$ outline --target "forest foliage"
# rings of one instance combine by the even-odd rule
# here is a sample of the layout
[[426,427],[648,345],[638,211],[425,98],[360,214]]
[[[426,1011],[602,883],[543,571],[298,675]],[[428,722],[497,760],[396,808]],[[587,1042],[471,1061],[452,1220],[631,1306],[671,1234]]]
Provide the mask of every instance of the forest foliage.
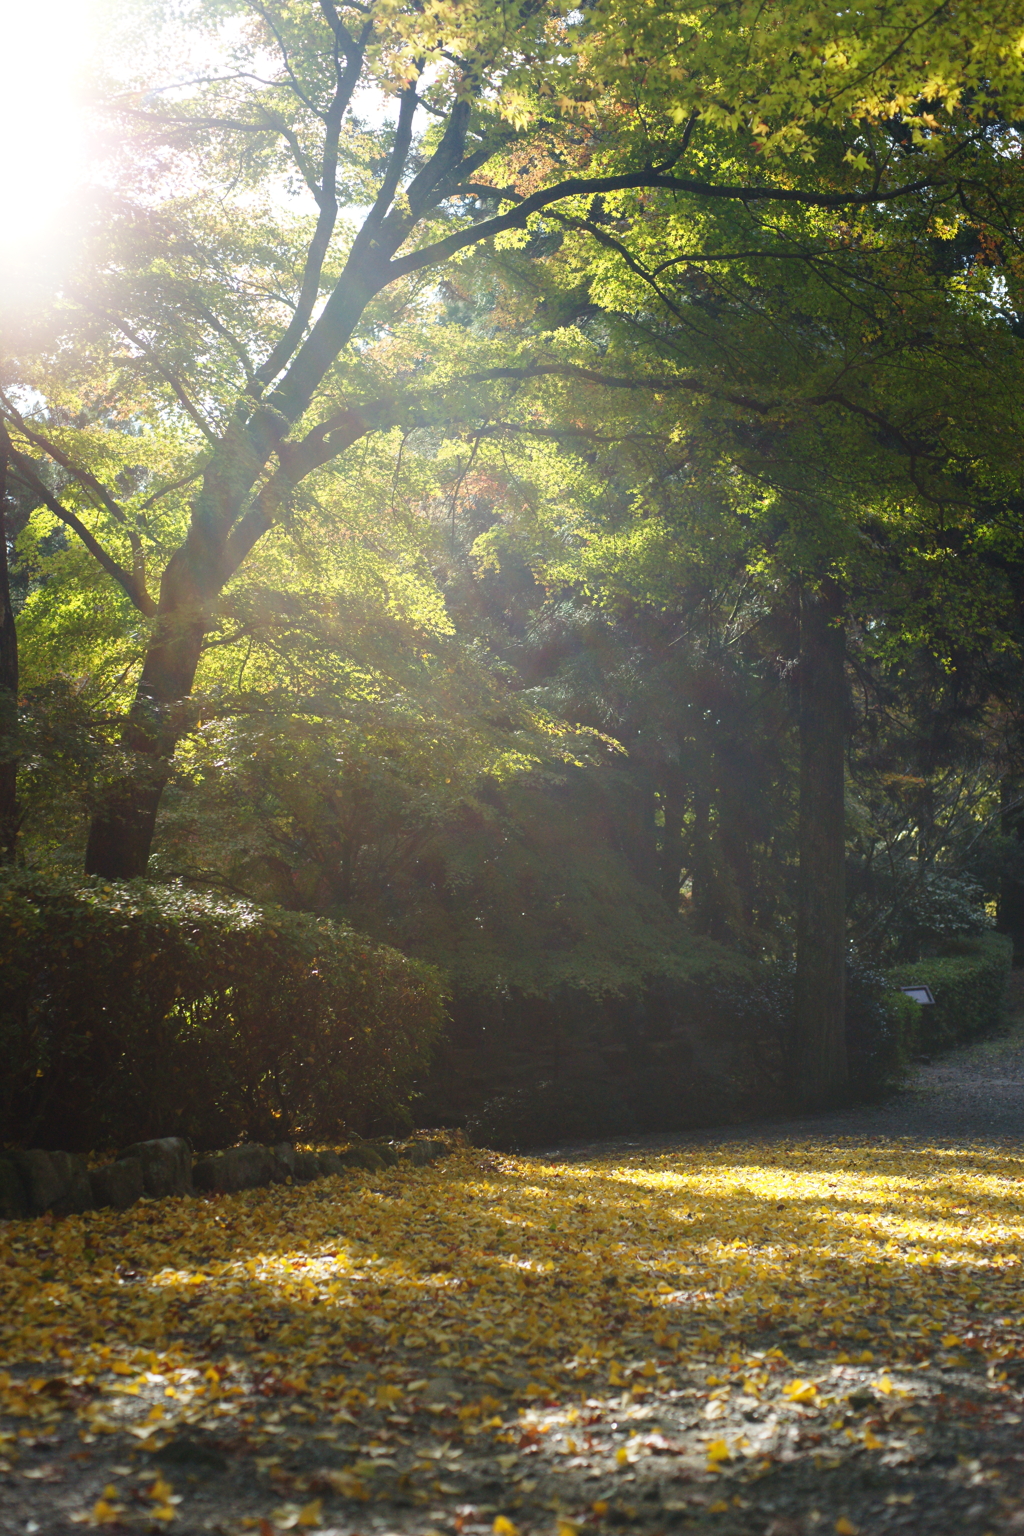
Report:
[[[155,2],[115,10],[94,101],[95,171],[54,265],[7,287],[0,386],[9,595],[0,646],[2,841],[24,875],[155,880],[151,900],[216,913],[221,898],[265,906],[303,954],[328,922],[338,954],[384,945],[443,968],[452,996],[448,1054],[420,1086],[437,1112],[462,1118],[489,1097],[570,1079],[569,1100],[616,1076],[623,1047],[658,1075],[736,1113],[787,1078],[809,1102],[884,1080],[907,1050],[884,1042],[901,1005],[864,1005],[855,974],[939,957],[994,920],[1024,949],[1024,764],[1021,757],[1020,23],[1004,5],[839,7],[528,4],[200,5],[187,21]],[[724,1028],[752,1080],[744,1090],[699,1044]],[[769,1047],[753,1049],[742,1018],[776,1019],[764,998],[788,987]],[[810,690],[831,676],[830,724],[816,743]]]

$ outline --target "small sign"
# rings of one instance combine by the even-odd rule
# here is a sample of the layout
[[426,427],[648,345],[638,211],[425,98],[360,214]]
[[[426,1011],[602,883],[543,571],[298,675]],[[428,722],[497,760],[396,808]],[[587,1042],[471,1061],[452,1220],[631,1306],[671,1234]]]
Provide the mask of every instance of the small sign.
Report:
[[922,1005],[934,1005],[935,1000],[928,986],[924,985],[902,987],[898,989],[913,1000]]

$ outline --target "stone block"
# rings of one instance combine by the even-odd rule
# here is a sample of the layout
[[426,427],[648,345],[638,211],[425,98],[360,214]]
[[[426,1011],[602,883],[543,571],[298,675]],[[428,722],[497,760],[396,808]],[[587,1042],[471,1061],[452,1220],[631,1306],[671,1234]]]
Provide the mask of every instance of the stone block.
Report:
[[275,1145],[272,1149],[275,1157],[281,1168],[280,1178],[282,1183],[287,1176],[296,1177],[296,1152],[292,1145],[286,1142]]
[[49,1211],[58,1216],[91,1209],[92,1195],[86,1164],[82,1158],[65,1152],[33,1149],[26,1151],[15,1151],[9,1155],[26,1189],[30,1215],[40,1215]]
[[318,1154],[311,1151],[296,1151],[295,1156],[295,1171],[294,1176],[297,1181],[306,1182],[320,1177],[321,1173]]
[[443,1142],[426,1139],[414,1139],[405,1144],[402,1150],[402,1156],[415,1166],[425,1166],[435,1161],[446,1153],[448,1149]]
[[29,1216],[30,1211],[29,1197],[27,1188],[19,1170],[12,1158],[0,1154],[0,1219],[15,1219]]
[[56,1216],[83,1212],[93,1208],[94,1204],[87,1166],[83,1157],[65,1152],[54,1151],[49,1154],[61,1184],[61,1193],[49,1208]]
[[318,1153],[318,1160],[321,1176],[329,1176],[344,1173],[345,1165],[336,1151],[327,1150]]
[[38,1149],[24,1151],[16,1151],[10,1154],[12,1162],[20,1175],[26,1191],[30,1214],[37,1215],[44,1213],[62,1192],[60,1177],[52,1162],[49,1153]]
[[119,1156],[119,1161],[128,1158],[137,1158],[142,1162],[144,1192],[152,1198],[160,1198],[171,1195],[190,1194],[192,1190],[192,1158],[188,1143],[181,1137],[168,1137],[139,1142],[124,1149]]
[[231,1193],[267,1185],[279,1181],[281,1165],[272,1149],[251,1143],[200,1159],[192,1170],[194,1186],[199,1190],[217,1193]]
[[126,1156],[89,1173],[93,1202],[96,1207],[111,1207],[122,1211],[133,1204],[144,1194],[144,1172],[141,1158]]
[[365,1144],[358,1144],[339,1154],[340,1161],[345,1168],[360,1168],[371,1171],[381,1171],[385,1166],[384,1161],[373,1148]]

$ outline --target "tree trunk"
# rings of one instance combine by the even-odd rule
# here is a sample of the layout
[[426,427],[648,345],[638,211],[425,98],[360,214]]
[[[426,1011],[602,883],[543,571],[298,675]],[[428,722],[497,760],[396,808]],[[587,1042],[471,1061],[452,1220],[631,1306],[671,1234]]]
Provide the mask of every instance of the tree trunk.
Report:
[[663,775],[661,796],[664,820],[661,861],[661,879],[663,896],[673,912],[678,914],[680,906],[680,886],[685,849],[684,832],[684,818],[686,802],[685,787],[680,769],[674,765],[667,767]]
[[691,890],[690,919],[693,930],[705,936],[715,936],[718,913],[718,883],[716,878],[713,842],[714,832],[712,822],[714,761],[710,744],[704,736],[697,736],[692,741],[690,758],[692,778],[691,808],[692,814],[687,861]]
[[186,724],[185,713],[200,658],[208,619],[202,593],[193,576],[187,546],[171,559],[163,580],[155,632],[148,651],[121,744],[134,756],[134,770],[109,788],[91,822],[84,871],[111,879],[130,879],[146,874],[160,800],[171,771],[175,749]]
[[19,668],[17,631],[10,590],[7,538],[8,461],[6,453],[0,452],[0,861],[12,861],[16,851],[20,815],[17,797],[17,744]]
[[846,707],[844,670],[845,644],[843,593],[830,578],[816,595],[805,591],[801,597],[799,729],[800,765],[799,844],[796,950],[794,1089],[800,1108],[817,1108],[840,1098],[848,1077],[845,1031],[845,974],[846,952],[845,889],[844,743]]
[[[1018,876],[1012,872],[1004,875],[1000,882],[997,924],[998,931],[1011,937],[1013,944],[1013,962],[1016,967],[1024,964],[1024,884]],[[1019,844],[1024,842],[1024,809],[1021,804],[1024,794],[1024,776],[1008,772],[1001,779],[1001,831],[1003,836]]]

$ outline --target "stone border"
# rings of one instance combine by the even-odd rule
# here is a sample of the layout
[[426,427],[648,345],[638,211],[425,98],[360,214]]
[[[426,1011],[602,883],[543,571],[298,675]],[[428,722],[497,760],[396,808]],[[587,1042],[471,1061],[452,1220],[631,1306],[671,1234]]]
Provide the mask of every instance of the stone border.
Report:
[[191,1148],[183,1137],[167,1137],[136,1143],[124,1149],[114,1161],[91,1171],[81,1156],[60,1151],[28,1150],[0,1151],[0,1219],[23,1219],[44,1215],[63,1216],[103,1207],[125,1210],[142,1197],[161,1198],[169,1195],[224,1194],[286,1182],[306,1182],[355,1169],[378,1171],[401,1162],[424,1167],[451,1149],[442,1141],[416,1137],[400,1143],[358,1143],[340,1151],[301,1151],[284,1142],[272,1148],[257,1144],[243,1145],[193,1160]]

